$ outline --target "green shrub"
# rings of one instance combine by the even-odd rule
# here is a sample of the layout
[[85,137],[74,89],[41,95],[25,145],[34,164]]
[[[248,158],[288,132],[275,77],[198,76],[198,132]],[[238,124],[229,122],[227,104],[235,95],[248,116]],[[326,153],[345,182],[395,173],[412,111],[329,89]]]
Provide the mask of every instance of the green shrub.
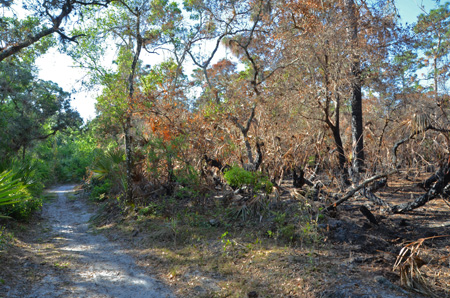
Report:
[[[8,244],[13,242],[14,238],[14,234],[6,230],[6,227],[2,226],[0,226],[0,252],[5,249],[5,248]],[[0,283],[3,283],[1,279],[0,278]]]
[[294,224],[288,224],[279,228],[279,237],[283,239],[288,241],[292,241],[294,240],[296,228]]
[[93,177],[100,180],[106,178],[114,180],[121,180],[121,177],[125,175],[124,170],[122,166],[125,160],[125,150],[118,148],[110,150],[104,151],[96,151],[96,157],[91,167],[91,171],[93,172]]
[[151,202],[150,204],[145,207],[142,207],[140,208],[138,213],[141,215],[146,216],[154,215],[155,216],[161,213],[163,207],[159,205],[156,203]]
[[183,167],[174,171],[175,181],[183,187],[175,189],[174,196],[180,198],[189,198],[198,197],[200,194],[199,190],[200,182],[200,176],[198,172],[191,166],[187,165],[183,165]]
[[176,182],[186,187],[195,188],[199,186],[200,184],[200,174],[194,168],[194,167],[187,165],[183,165],[185,166],[180,169],[178,169],[174,171],[175,177]]
[[40,210],[42,206],[43,200],[41,197],[30,197],[29,199],[20,201],[20,202],[11,205],[6,208],[6,215],[21,221],[27,221],[31,216],[34,212]]
[[63,132],[59,131],[46,139],[27,151],[26,158],[31,160],[39,178],[38,180],[47,186],[56,183],[81,182],[86,175],[86,168],[92,164],[98,139],[95,136],[93,131],[90,127],[92,122],[81,129],[68,129]]
[[15,170],[13,171],[5,171],[0,174],[0,215],[12,217],[21,220],[25,220],[36,210],[42,206],[42,201],[40,198],[36,198],[32,196],[28,188],[31,182],[25,174],[26,173]]
[[89,169],[91,174],[86,182],[91,192],[90,197],[93,199],[97,199],[102,200],[107,198],[107,194],[117,194],[126,191],[126,173],[124,165],[125,155],[125,151],[119,148],[103,150],[96,150],[95,155],[95,159]]
[[251,172],[239,167],[234,166],[229,170],[225,172],[224,177],[226,181],[231,187],[236,188],[240,188],[244,186],[248,186],[251,187],[257,191],[262,191],[266,193],[271,193],[273,185],[266,176],[265,176],[260,172]]
[[94,200],[103,200],[107,198],[107,194],[110,192],[111,188],[111,181],[107,179],[101,181],[97,180],[94,184],[90,194],[90,198]]
[[32,198],[28,191],[26,186],[20,179],[15,177],[15,173],[11,171],[5,171],[0,174],[0,206],[11,205],[27,199]]

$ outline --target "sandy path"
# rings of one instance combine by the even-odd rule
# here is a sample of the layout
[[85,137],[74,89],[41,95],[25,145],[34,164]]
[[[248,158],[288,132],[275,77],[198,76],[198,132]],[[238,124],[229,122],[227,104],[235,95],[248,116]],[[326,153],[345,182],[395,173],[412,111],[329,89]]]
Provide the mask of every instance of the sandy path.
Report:
[[47,242],[55,243],[52,254],[62,256],[65,261],[58,264],[65,269],[51,271],[38,283],[34,284],[29,293],[10,293],[9,297],[129,297],[133,298],[144,297],[175,297],[164,285],[147,275],[137,266],[132,258],[124,253],[119,244],[113,243],[103,236],[89,231],[88,222],[92,215],[83,201],[68,199],[67,194],[73,190],[74,186],[59,186],[51,191],[59,194],[55,201],[44,205],[43,216],[47,222],[50,234],[45,236]]

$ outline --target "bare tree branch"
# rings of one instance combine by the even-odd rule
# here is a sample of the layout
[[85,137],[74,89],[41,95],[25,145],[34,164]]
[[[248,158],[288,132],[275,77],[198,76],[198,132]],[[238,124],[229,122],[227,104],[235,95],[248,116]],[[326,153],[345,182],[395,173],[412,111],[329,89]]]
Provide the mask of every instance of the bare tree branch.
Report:
[[399,171],[395,169],[387,173],[376,175],[368,179],[367,179],[357,186],[349,190],[344,197],[343,197],[334,203],[325,208],[324,211],[330,211],[334,209],[339,205],[343,203],[355,195],[358,191],[362,189],[370,183],[374,181],[391,175],[398,172]]
[[53,25],[52,27],[43,29],[39,32],[33,35],[28,36],[27,38],[20,42],[5,46],[5,47],[0,49],[0,62],[8,57],[13,55],[17,53],[21,50],[35,43],[44,37],[52,34],[56,32],[62,36],[63,38],[68,40],[73,41],[80,36],[69,37],[63,34],[61,30],[61,25],[64,19],[65,19],[72,13],[75,8],[75,4],[77,4],[85,6],[90,5],[95,5],[106,6],[113,0],[97,1],[90,1],[86,2],[82,1],[65,0],[60,13],[55,17],[50,14],[46,5],[46,14],[49,16]]

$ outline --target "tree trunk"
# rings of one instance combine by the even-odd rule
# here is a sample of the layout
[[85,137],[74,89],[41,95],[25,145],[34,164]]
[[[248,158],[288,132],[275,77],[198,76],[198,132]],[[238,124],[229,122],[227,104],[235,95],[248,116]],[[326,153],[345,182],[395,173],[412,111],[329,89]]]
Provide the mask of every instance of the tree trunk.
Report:
[[25,160],[26,152],[26,147],[27,146],[23,145],[22,150],[22,162],[26,161]]
[[348,40],[350,44],[352,53],[351,54],[351,99],[352,119],[351,123],[352,131],[352,166],[353,170],[352,173],[357,176],[363,170],[364,164],[363,132],[362,94],[361,90],[362,88],[361,72],[360,67],[360,56],[355,52],[357,44],[358,33],[357,22],[357,18],[354,0],[346,0],[345,2],[348,20]]
[[133,163],[133,159],[132,140],[131,131],[130,133],[131,125],[131,117],[132,116],[128,115],[123,126],[125,138],[126,158],[126,181],[127,185],[126,192],[126,200],[127,202],[131,202],[133,198],[132,177]]
[[342,141],[340,134],[340,99],[339,95],[337,95],[335,101],[336,99],[335,112],[335,125],[333,129],[332,127],[332,131],[335,142],[337,148],[339,164],[340,169],[346,174],[347,173],[346,168],[346,159]]
[[333,126],[331,122],[327,121],[327,123],[333,134],[334,140],[336,146],[336,150],[338,154],[339,167],[340,173],[340,179],[342,184],[345,185],[349,185],[350,183],[348,179],[348,174],[346,166],[346,159],[343,146],[342,140],[340,134],[340,128],[338,122],[334,125]]
[[362,121],[363,123],[362,112],[362,107],[361,84],[355,84],[352,88],[352,93],[353,93],[351,102],[352,112],[352,122],[351,120],[352,128],[352,136],[353,150],[352,154],[353,158],[352,162],[352,166],[355,173],[360,173],[364,166],[364,159],[363,136],[363,128]]
[[133,151],[131,131],[131,120],[133,107],[131,106],[132,104],[134,93],[134,82],[136,70],[139,58],[143,43],[143,40],[140,31],[140,15],[141,14],[137,13],[136,34],[136,48],[131,67],[130,74],[128,78],[128,110],[126,113],[126,117],[124,125],[125,142],[126,152],[126,169],[127,175],[126,179],[127,183],[126,202],[132,202],[133,198],[133,187],[132,183],[133,165]]
[[439,104],[438,87],[438,71],[437,67],[438,59],[436,55],[435,54],[434,61],[434,80],[434,93],[435,101],[438,105]]
[[247,164],[243,164],[243,168],[249,171],[257,171],[262,161],[262,153],[260,147],[264,145],[263,143],[256,142],[257,154],[257,158],[258,159],[254,160],[250,143],[248,139],[248,132],[250,128],[253,119],[255,115],[256,103],[252,108],[251,113],[248,119],[245,127],[241,125],[236,117],[231,117],[230,119],[240,130],[244,138],[245,145],[247,150],[247,154],[249,163]]
[[331,93],[330,88],[330,80],[328,55],[325,55],[324,73],[325,85],[326,100],[325,113],[325,121],[328,126],[332,132],[336,147],[337,153],[338,153],[339,167],[341,174],[341,181],[343,185],[348,184],[348,175],[346,167],[346,159],[343,146],[342,140],[340,134],[340,97],[338,93],[336,94],[335,99],[334,124],[331,122],[330,115]]

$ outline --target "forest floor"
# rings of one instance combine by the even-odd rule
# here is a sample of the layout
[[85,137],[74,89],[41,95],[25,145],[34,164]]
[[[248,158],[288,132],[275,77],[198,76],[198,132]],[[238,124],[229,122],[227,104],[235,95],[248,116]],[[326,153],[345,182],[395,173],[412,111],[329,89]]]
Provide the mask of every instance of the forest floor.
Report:
[[[154,201],[146,208],[128,212],[118,220],[117,213],[111,205],[105,208],[97,223],[98,229],[127,246],[127,252],[134,257],[140,266],[156,270],[158,278],[172,287],[177,297],[252,297],[256,293],[260,297],[343,297],[362,298],[373,297],[388,298],[433,296],[442,298],[450,296],[450,237],[432,238],[450,234],[450,208],[443,199],[437,199],[420,208],[406,214],[387,214],[364,198],[356,196],[340,206],[334,217],[318,217],[313,211],[319,209],[308,204],[322,206],[322,201],[305,203],[304,197],[291,193],[282,195],[270,208],[270,212],[263,218],[259,217],[242,220],[242,213],[229,213],[242,207],[224,208],[223,203],[228,200],[227,193],[219,193],[203,201],[182,200]],[[401,287],[399,272],[392,269],[400,251],[406,244],[431,236],[420,247],[420,257],[425,263],[415,275],[416,288],[421,288],[422,294]],[[392,204],[410,201],[412,197],[423,194],[424,190],[414,186],[427,177],[408,177],[404,174],[397,177],[391,177],[387,187],[376,194]],[[363,204],[377,217],[378,225],[371,224],[358,209]],[[290,181],[286,181],[285,189],[289,189]],[[319,220],[314,224],[314,217]]]
[[[450,235],[450,208],[443,199],[437,199],[407,214],[387,214],[364,198],[356,196],[340,206],[333,216],[318,217],[314,211],[321,202],[305,202],[301,195],[285,194],[272,203],[269,213],[264,217],[242,219],[243,213],[232,214],[222,204],[228,197],[224,191],[198,202],[188,199],[153,201],[144,208],[130,208],[125,213],[115,204],[101,204],[92,219],[90,229],[85,221],[94,214],[81,194],[68,196],[66,209],[59,210],[61,196],[46,205],[42,215],[30,224],[16,227],[16,236],[6,253],[0,254],[0,263],[4,269],[0,273],[0,297],[72,297],[111,297],[122,297],[119,292],[106,292],[134,286],[137,291],[144,289],[144,285],[162,285],[152,279],[142,283],[132,282],[133,278],[151,275],[171,289],[176,297],[380,297],[396,298],[405,297],[450,297],[450,237],[435,237]],[[402,247],[422,238],[426,238],[418,250],[423,265],[415,274],[415,284],[423,293],[415,292],[401,287],[399,271],[392,268]],[[425,191],[414,185],[426,177],[410,177],[403,174],[389,179],[388,186],[376,194],[393,204],[409,201]],[[371,224],[358,209],[363,204],[377,217],[378,225]],[[127,265],[118,270],[117,280],[111,274],[122,261]],[[59,224],[66,222],[67,218],[79,217],[78,223]],[[68,226],[79,236],[65,234]],[[93,265],[98,258],[107,267]],[[82,291],[87,288],[98,289],[91,294]],[[127,260],[115,262],[118,254]],[[58,293],[52,296],[31,293]],[[95,242],[80,242],[86,237]],[[50,214],[58,214],[58,221]]]

